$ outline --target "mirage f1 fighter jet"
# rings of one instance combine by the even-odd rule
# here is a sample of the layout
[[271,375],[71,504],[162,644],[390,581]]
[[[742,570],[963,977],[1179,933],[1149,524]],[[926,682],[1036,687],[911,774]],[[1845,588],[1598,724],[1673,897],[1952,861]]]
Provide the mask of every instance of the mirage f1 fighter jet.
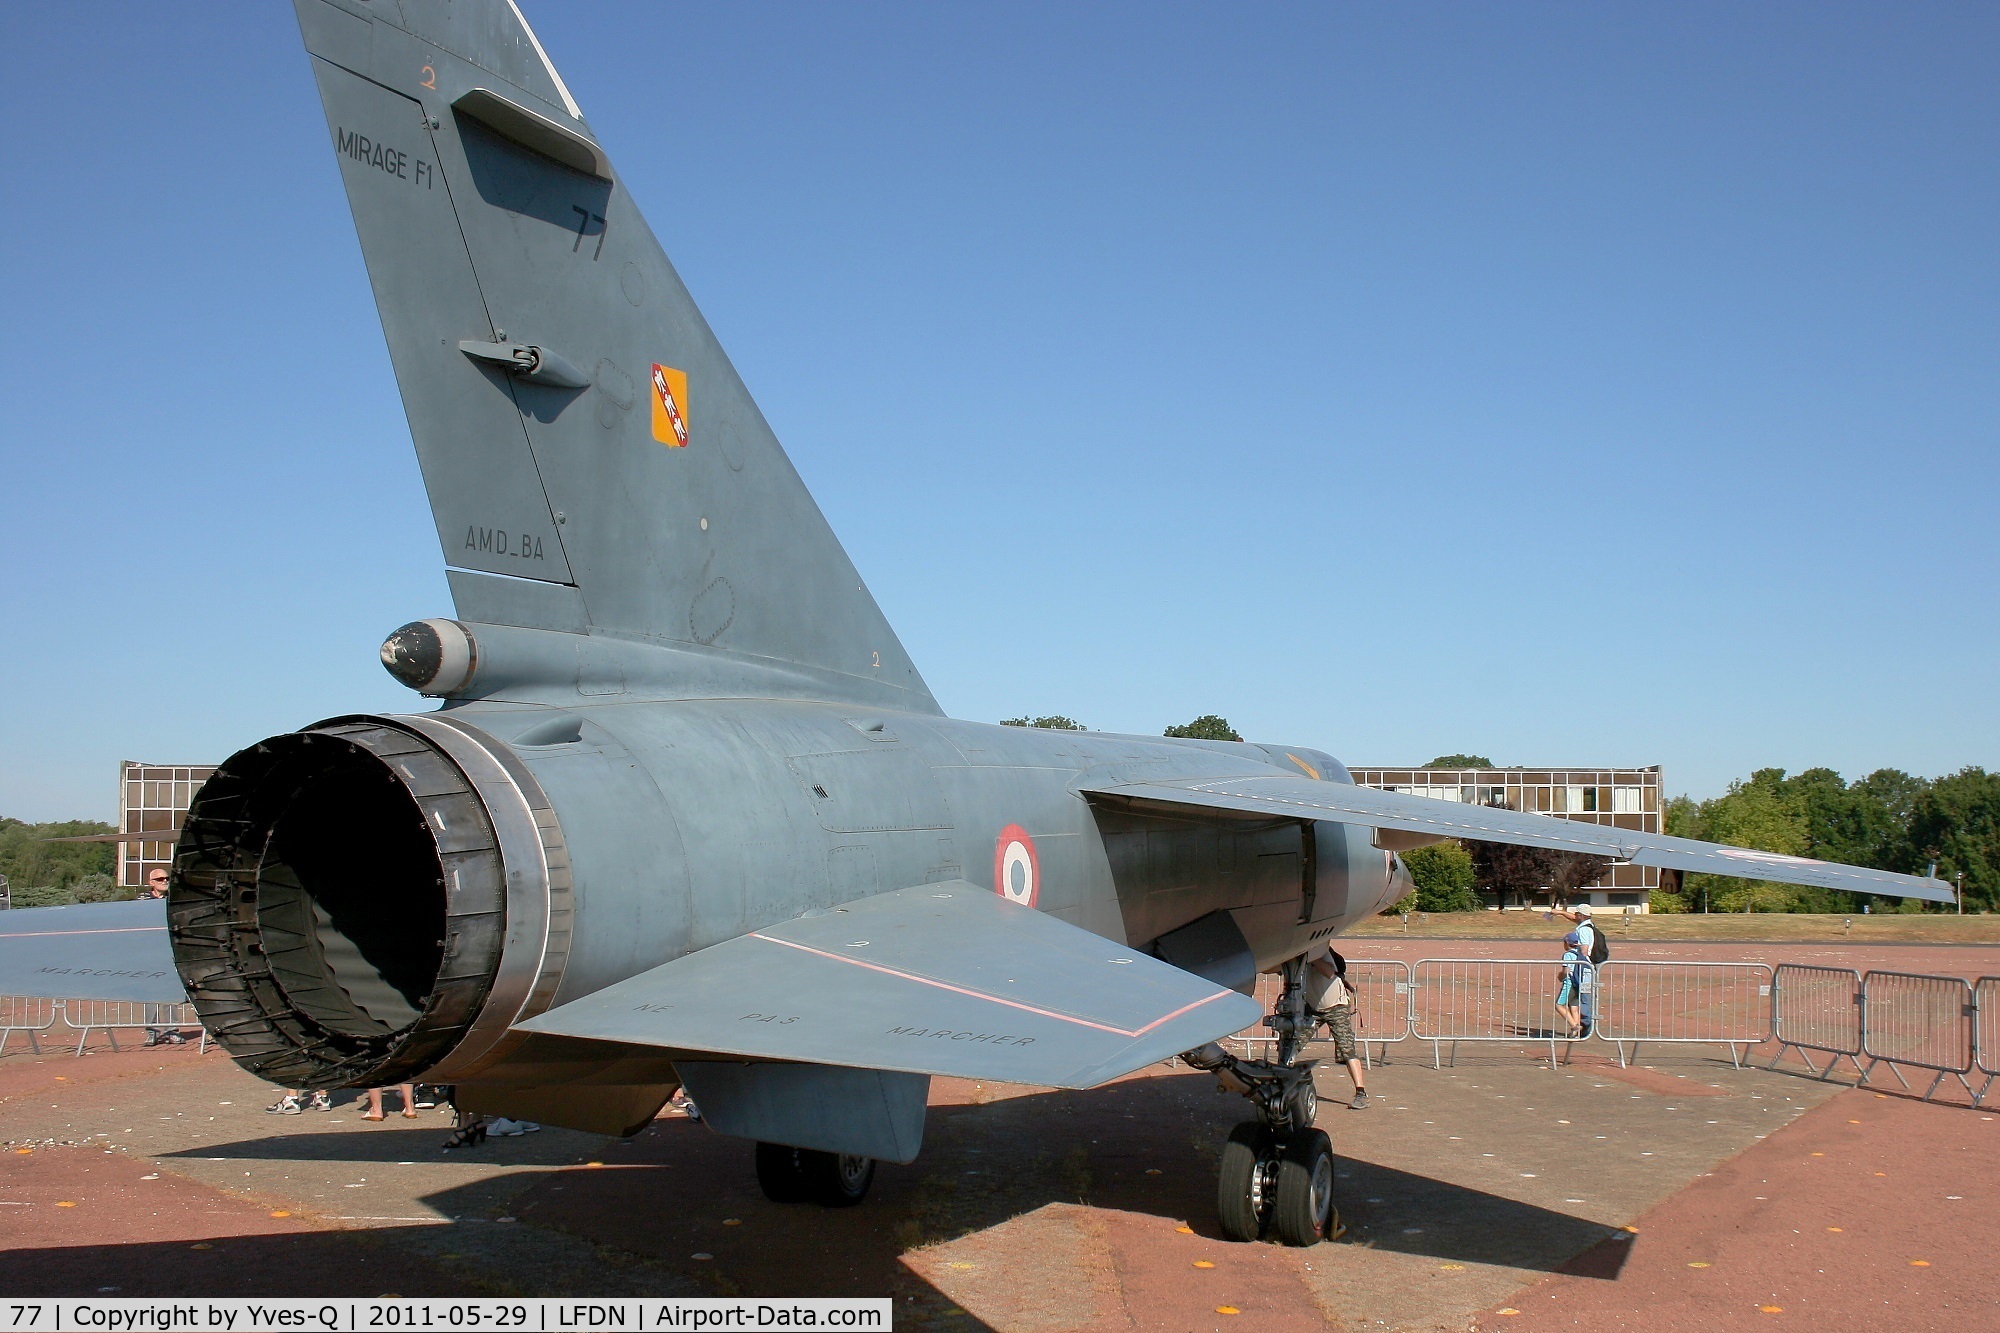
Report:
[[[0,992],[192,1000],[216,1040],[246,1069],[288,1088],[353,1088],[419,1080],[453,1086],[459,1107],[621,1135],[636,1130],[684,1085],[717,1131],[758,1141],[759,1179],[772,1198],[849,1204],[867,1191],[875,1159],[907,1163],[919,1153],[931,1075],[1084,1089],[1182,1053],[1247,1093],[1255,1113],[1220,1187],[1233,1231],[1311,1243],[1330,1225],[1330,1143],[1313,1125],[1301,960],[1408,890],[1397,852],[1451,836],[1555,848],[1651,865],[1948,901],[1940,882],[1356,787],[1335,757],[1311,747],[1005,728],[947,719],[807,491],[513,0],[297,0],[297,10],[435,516],[457,615],[407,624],[381,647],[384,666],[437,710],[331,718],[233,754],[197,795],[180,836],[167,904],[138,903],[6,913],[0,936]],[[1281,975],[1275,1060],[1237,1061],[1210,1044],[1266,1018],[1251,994],[1260,973]]]

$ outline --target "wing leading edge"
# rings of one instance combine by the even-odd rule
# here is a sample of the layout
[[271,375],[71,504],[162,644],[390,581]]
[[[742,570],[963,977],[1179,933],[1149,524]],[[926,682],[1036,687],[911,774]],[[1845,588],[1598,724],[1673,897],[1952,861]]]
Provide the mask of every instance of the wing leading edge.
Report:
[[1004,899],[963,880],[892,891],[735,938],[650,970],[524,1023],[524,1030],[727,1055],[1077,1088],[1087,1088],[1251,1025],[1262,1015],[1257,1003],[1108,939]]
[[1477,805],[1461,804],[1401,793],[1277,774],[1209,779],[1160,778],[1079,788],[1082,795],[1136,807],[1178,814],[1227,812],[1331,821],[1410,833],[1534,846],[1611,857],[1615,860],[1670,869],[1791,883],[1887,896],[1954,902],[1951,887],[1938,880]]

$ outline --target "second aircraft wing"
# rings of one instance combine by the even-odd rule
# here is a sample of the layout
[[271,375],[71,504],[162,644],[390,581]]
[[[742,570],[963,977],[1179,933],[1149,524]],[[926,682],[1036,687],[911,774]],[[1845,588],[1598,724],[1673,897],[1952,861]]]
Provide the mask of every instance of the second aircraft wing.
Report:
[[1952,888],[1939,880],[1478,805],[1465,804],[1347,784],[1278,774],[1213,778],[1159,778],[1082,787],[1084,797],[1161,813],[1258,815],[1333,821],[1409,833],[1541,847],[1608,857],[1616,861],[1687,871],[1799,884],[1878,895],[1954,902]]
[[77,999],[82,998],[152,1002],[182,1002],[188,997],[174,967],[162,900],[140,900],[11,910],[0,914],[0,995]]

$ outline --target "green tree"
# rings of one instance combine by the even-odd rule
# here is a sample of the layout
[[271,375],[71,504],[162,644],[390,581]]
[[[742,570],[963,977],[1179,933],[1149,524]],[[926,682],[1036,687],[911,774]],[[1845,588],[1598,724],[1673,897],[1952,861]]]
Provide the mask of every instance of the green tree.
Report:
[[12,889],[10,895],[11,906],[16,909],[71,905],[78,901],[73,888],[43,885]]
[[[1696,804],[1681,796],[1668,803],[1665,831],[1671,834],[1873,868],[1904,870],[1923,868],[1910,840],[1910,812],[1931,784],[1895,769],[1879,770],[1851,784],[1823,766],[1789,776],[1777,767],[1759,770],[1744,782],[1732,783],[1726,795]],[[1688,875],[1687,893],[1691,906],[1704,903],[1722,910],[1840,913],[1857,910],[1862,896],[1824,888],[1738,880],[1713,875]]]
[[[109,875],[115,868],[116,844],[52,842],[48,839],[114,832],[112,826],[94,821],[68,821],[34,824],[0,816],[0,872],[9,879],[15,906],[52,905],[29,901],[41,890],[61,891],[65,896],[72,885],[87,875]],[[61,902],[73,901],[72,897],[62,896]]]
[[1908,834],[1912,868],[1920,873],[1932,858],[1938,862],[1937,876],[1955,884],[1958,873],[1963,873],[1965,907],[1969,910],[2000,908],[2000,774],[1990,774],[1981,767],[1969,767],[1956,774],[1934,780],[1912,802]]
[[1463,754],[1451,754],[1437,757],[1422,766],[1427,769],[1490,769],[1495,767],[1490,760],[1482,756]]
[[[1912,802],[1929,784],[1897,770],[1881,770],[1849,785],[1834,771],[1816,767],[1786,780],[1784,787],[1797,798],[1806,829],[1808,857],[1888,870],[1906,867],[1911,858],[1907,832]],[[1851,910],[1844,903],[1829,910]]]
[[1200,716],[1185,724],[1168,726],[1162,734],[1167,737],[1241,742],[1242,738],[1223,717],[1213,714]]
[[[1769,768],[1756,771],[1747,781],[1733,782],[1725,795],[1702,802],[1690,812],[1680,811],[1679,827],[1690,830],[1681,835],[1738,847],[1804,856],[1808,842],[1802,797],[1786,788],[1784,769]],[[1793,885],[1704,874],[1686,876],[1687,891],[1693,900],[1724,911],[1796,911],[1798,895]]]
[[1475,873],[1472,855],[1457,840],[1448,840],[1402,853],[1401,859],[1416,886],[1414,908],[1428,912],[1480,911],[1484,904],[1474,888]]
[[1050,715],[1031,718],[1025,716],[1016,718],[1002,720],[1000,726],[1030,727],[1070,731],[1083,731],[1088,729],[1069,717],[1058,715]]
[[1866,793],[1885,808],[1893,820],[1905,831],[1909,828],[1917,801],[1931,786],[1930,780],[1914,776],[1897,769],[1880,769],[1856,781],[1852,786]]
[[1665,914],[1686,913],[1692,910],[1688,896],[1684,893],[1657,887],[1648,893],[1649,911],[1656,914]]
[[80,878],[68,889],[78,903],[94,903],[121,900],[130,896],[116,886],[110,874],[94,873]]

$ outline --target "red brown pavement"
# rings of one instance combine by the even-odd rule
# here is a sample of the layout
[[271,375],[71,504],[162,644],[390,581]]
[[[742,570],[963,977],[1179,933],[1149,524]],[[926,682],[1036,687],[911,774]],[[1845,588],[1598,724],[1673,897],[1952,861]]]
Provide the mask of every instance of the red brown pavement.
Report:
[[[520,1196],[520,1220],[640,1255],[700,1278],[713,1295],[893,1295],[899,1324],[1030,1332],[1095,1328],[1188,1329],[1255,1327],[1259,1333],[1321,1333],[1334,1328],[1299,1275],[1303,1251],[1225,1242],[1214,1229],[1212,1174],[1188,1161],[1185,1140],[1169,1149],[1152,1136],[1117,1146],[1137,1113],[1159,1126],[1162,1093],[1187,1098],[1204,1114],[1188,1122],[1203,1143],[1213,1135],[1209,1080],[1139,1077],[1117,1081],[1096,1096],[999,1089],[955,1079],[934,1079],[927,1155],[911,1166],[880,1165],[868,1205],[838,1214],[768,1203],[755,1184],[749,1143],[718,1137],[687,1121],[666,1119],[632,1142],[606,1146],[602,1164],[542,1181]],[[1042,1141],[1051,1097],[1064,1107],[1065,1142]]]
[[0,1160],[6,1205],[0,1208],[0,1252],[33,1248],[32,1264],[0,1264],[0,1294],[37,1296],[61,1292],[243,1296],[294,1294],[361,1295],[413,1292],[460,1294],[468,1290],[437,1265],[372,1244],[366,1233],[337,1230],[271,1203],[232,1195],[97,1147],[60,1147],[40,1150],[9,1150]]
[[[34,1146],[0,1149],[0,1256],[0,1294],[39,1296],[78,1293],[244,1296],[296,1294],[365,1295],[412,1292],[460,1294],[473,1291],[444,1267],[379,1244],[377,1236],[337,1228],[283,1197],[263,1198],[218,1190],[146,1159],[102,1146],[113,1141],[101,1131]],[[157,1095],[150,1085],[161,1077],[229,1068],[221,1052],[178,1046],[93,1052],[88,1058],[19,1058],[0,1062],[0,1114],[53,1097],[115,1109],[115,1103]],[[255,1094],[269,1090],[245,1082]]]
[[1971,1330],[2000,1327],[2000,1170],[2000,1115],[1923,1104],[1915,1099],[1858,1089],[1836,1096],[1640,1216],[1630,1242],[1605,1241],[1479,1318],[1481,1330],[1764,1328],[1772,1327]]
[[[837,1212],[768,1203],[756,1189],[749,1147],[672,1116],[627,1143],[557,1130],[443,1154],[443,1120],[367,1127],[347,1107],[329,1116],[266,1117],[271,1092],[218,1056],[178,1049],[0,1059],[0,1138],[32,1151],[0,1155],[1,1291],[42,1296],[120,1287],[120,1294],[893,1294],[898,1327],[974,1330],[1406,1328],[1452,1330],[1588,1323],[1639,1329],[1770,1321],[1749,1300],[1836,1327],[1846,1317],[1911,1328],[1995,1326],[1992,1285],[1961,1241],[1961,1217],[1993,1235],[1992,1201],[1981,1195],[2000,1114],[1838,1089],[1797,1072],[1769,1074],[1683,1047],[1629,1070],[1588,1049],[1555,1071],[1521,1051],[1475,1051],[1444,1071],[1404,1053],[1371,1074],[1377,1109],[1349,1115],[1342,1072],[1322,1071],[1322,1122],[1337,1133],[1346,1243],[1303,1250],[1222,1242],[1214,1223],[1214,1149],[1243,1108],[1204,1077],[1159,1069],[1083,1094],[936,1080],[924,1156],[909,1166],[883,1165],[867,1205]],[[1809,1236],[1790,1202],[1824,1186],[1819,1211],[1849,1210]],[[1865,1229],[1864,1263],[1832,1248]],[[1627,1221],[1641,1228],[1638,1241],[1599,1242]]]

